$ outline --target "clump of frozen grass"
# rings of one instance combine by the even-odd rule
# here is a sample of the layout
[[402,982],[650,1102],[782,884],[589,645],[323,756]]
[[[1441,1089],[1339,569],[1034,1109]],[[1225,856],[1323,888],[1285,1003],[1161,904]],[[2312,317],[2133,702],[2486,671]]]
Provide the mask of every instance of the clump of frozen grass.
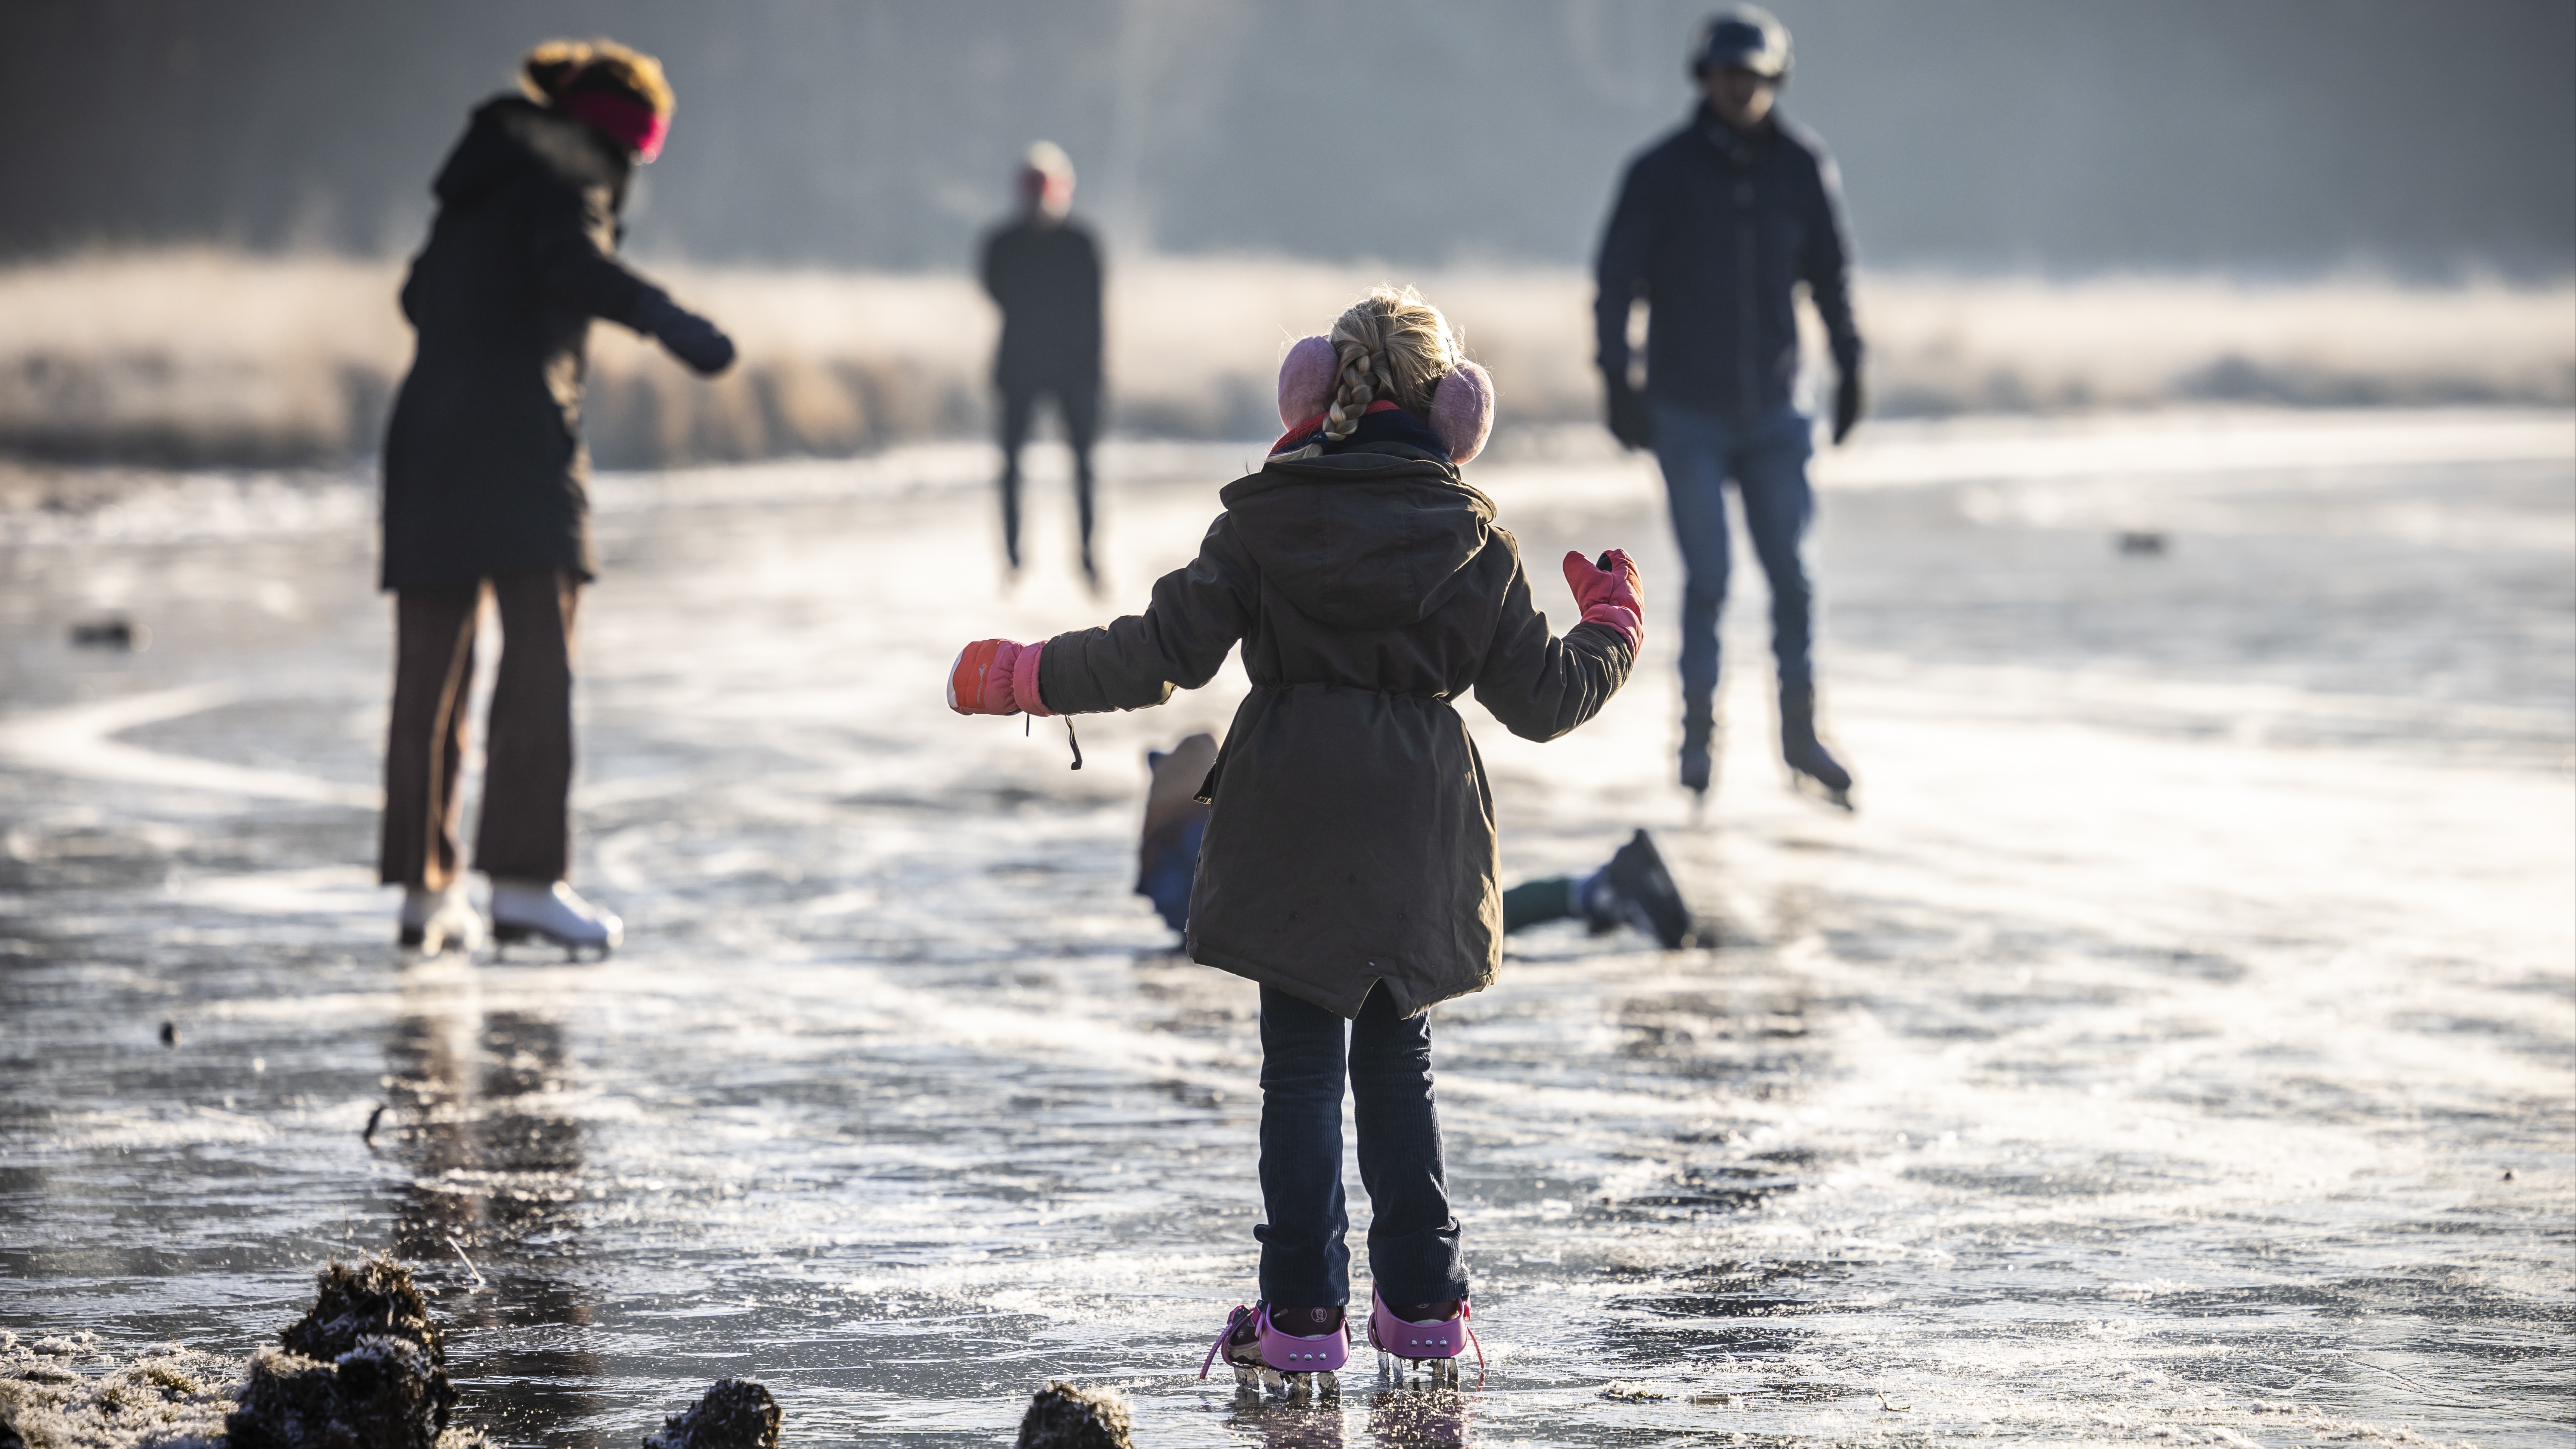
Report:
[[316,1275],[317,1300],[300,1320],[280,1334],[284,1350],[309,1358],[329,1359],[352,1350],[368,1337],[393,1336],[417,1344],[440,1369],[444,1367],[443,1336],[430,1316],[428,1307],[405,1267],[378,1256],[354,1267],[333,1261]]
[[237,1364],[172,1344],[148,1349],[133,1362],[96,1375],[80,1373],[69,1361],[94,1350],[96,1336],[50,1337],[26,1344],[17,1334],[0,1331],[0,1442],[21,1442],[29,1449],[211,1449],[226,1442],[225,1418],[235,1407],[232,1385],[239,1377]]
[[281,1347],[255,1353],[226,1424],[234,1449],[320,1449],[345,1445],[377,1449],[461,1449],[481,1436],[449,1429],[449,1417],[458,1395],[447,1377],[442,1336],[407,1269],[381,1256],[354,1267],[333,1261],[317,1275],[317,1300],[301,1319],[281,1334]]
[[667,1416],[661,1430],[642,1439],[642,1449],[778,1449],[783,1413],[766,1388],[755,1381],[728,1379],[718,1379],[708,1391],[681,1413]]
[[[2212,400],[2331,406],[2576,403],[2576,284],[2411,286],[2360,276],[2275,285],[2221,277],[1989,278],[1878,272],[1856,285],[1878,412],[1899,415],[2123,409]],[[396,303],[401,263],[185,249],[87,255],[0,268],[0,449],[57,459],[252,465],[343,462],[372,453],[411,351]],[[640,467],[798,455],[841,456],[920,438],[978,436],[989,428],[994,309],[968,276],[674,266],[653,271],[738,337],[744,362],[724,378],[698,379],[619,326],[596,328],[585,430],[603,466]],[[1337,265],[1250,257],[1112,259],[1108,300],[1108,394],[1115,426],[1134,435],[1204,439],[1255,439],[1274,431],[1275,366],[1293,339],[1321,329],[1370,284],[1408,281],[1445,310],[1496,379],[1505,426],[1596,419],[1590,279],[1579,267]]]
[[71,1361],[96,1351],[95,1333],[24,1341],[0,1331],[0,1425],[30,1449],[472,1449],[485,1445],[482,1433],[447,1423],[457,1396],[446,1375],[442,1337],[405,1268],[380,1257],[354,1267],[333,1262],[317,1275],[317,1301],[275,1346],[258,1349],[246,1365],[172,1345],[150,1349],[133,1362],[94,1376],[78,1372]]
[[1129,1403],[1114,1390],[1085,1388],[1069,1382],[1051,1381],[1035,1394],[1021,1423],[1015,1449],[1131,1449],[1132,1419]]
[[480,1442],[480,1436],[447,1428],[446,1418],[456,1396],[442,1368],[416,1341],[384,1335],[364,1335],[331,1359],[321,1360],[263,1346],[252,1358],[247,1381],[237,1391],[238,1403],[225,1422],[233,1449],[456,1449]]
[[456,1406],[456,1389],[448,1380],[448,1350],[409,1272],[390,1258],[368,1258],[365,1264],[331,1263],[314,1276],[314,1304],[278,1338],[278,1348],[261,1348],[250,1360],[250,1375],[233,1394],[240,1401],[223,1421],[236,1449],[465,1449],[483,1442],[478,1433],[448,1429],[448,1415]]

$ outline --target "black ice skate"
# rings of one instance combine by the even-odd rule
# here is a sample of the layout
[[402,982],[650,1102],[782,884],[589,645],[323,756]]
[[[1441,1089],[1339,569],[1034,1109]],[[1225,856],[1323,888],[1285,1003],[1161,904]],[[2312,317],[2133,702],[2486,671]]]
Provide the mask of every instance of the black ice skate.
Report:
[[1679,753],[1679,783],[1696,795],[1705,797],[1712,784],[1715,725],[1713,706],[1704,702],[1686,706],[1682,742]]
[[1816,731],[1813,683],[1783,684],[1780,701],[1783,758],[1800,789],[1848,812],[1855,809],[1850,797],[1853,778],[1820,741]]
[[1628,919],[1670,951],[1691,943],[1695,922],[1648,832],[1642,828],[1613,855],[1606,874],[1615,898]]

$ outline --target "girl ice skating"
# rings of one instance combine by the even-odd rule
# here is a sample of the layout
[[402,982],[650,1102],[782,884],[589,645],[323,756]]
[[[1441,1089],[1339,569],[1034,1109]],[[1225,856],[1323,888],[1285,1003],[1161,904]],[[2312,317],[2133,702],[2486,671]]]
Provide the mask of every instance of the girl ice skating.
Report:
[[1191,958],[1259,982],[1263,1055],[1259,1174],[1264,1200],[1258,1302],[1234,1312],[1215,1346],[1245,1383],[1315,1388],[1347,1361],[1348,1254],[1339,1139],[1343,1080],[1354,1092],[1361,1176],[1371,1198],[1372,1341],[1382,1360],[1448,1373],[1471,1343],[1459,1224],[1449,1208],[1432,1088],[1427,1008],[1494,980],[1502,931],[1491,789],[1453,701],[1469,693],[1516,735],[1552,740],[1591,718],[1628,677],[1641,638],[1639,576],[1622,552],[1563,560],[1583,621],[1559,639],[1536,608],[1514,538],[1494,524],[1494,504],[1458,476],[1489,433],[1494,392],[1439,313],[1412,293],[1377,290],[1288,353],[1278,384],[1285,433],[1260,471],[1229,484],[1195,561],[1158,581],[1145,613],[1030,645],[991,639],[968,645],[951,670],[948,701],[959,713],[1048,715],[1144,708],[1209,681],[1238,640],[1251,686],[1200,792],[1212,802],[1187,920]]

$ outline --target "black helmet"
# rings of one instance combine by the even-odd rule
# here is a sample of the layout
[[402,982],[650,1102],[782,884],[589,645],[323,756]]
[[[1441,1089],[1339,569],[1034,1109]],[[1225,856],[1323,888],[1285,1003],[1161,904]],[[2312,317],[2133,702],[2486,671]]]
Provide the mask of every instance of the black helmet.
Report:
[[1786,79],[1792,64],[1790,34],[1770,12],[1752,4],[1738,4],[1716,14],[1703,23],[1691,51],[1691,71],[1695,76],[1713,67],[1738,67],[1777,81]]

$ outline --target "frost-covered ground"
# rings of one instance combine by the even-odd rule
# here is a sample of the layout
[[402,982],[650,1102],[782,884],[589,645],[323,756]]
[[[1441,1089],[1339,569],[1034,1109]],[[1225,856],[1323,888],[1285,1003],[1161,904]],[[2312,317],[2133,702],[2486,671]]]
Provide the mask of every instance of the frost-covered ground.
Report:
[[[1724,939],[1687,954],[1549,928],[1516,940],[1500,986],[1436,1012],[1441,1094],[1490,1370],[1460,1398],[1380,1391],[1360,1367],[1324,1410],[1249,1405],[1193,1374],[1227,1307],[1250,1293],[1255,1052],[1249,987],[1178,958],[1130,883],[1144,748],[1226,720],[1240,674],[1159,712],[1083,723],[1087,769],[1069,774],[1062,728],[949,716],[938,677],[959,640],[1091,622],[1187,555],[1245,448],[1122,447],[1107,505],[1110,606],[1073,586],[1060,496],[1042,487],[1032,579],[1000,591],[980,449],[604,480],[607,575],[585,605],[580,883],[628,918],[632,944],[608,965],[403,963],[368,865],[386,649],[361,486],[180,475],[91,488],[102,505],[0,518],[0,1323],[29,1338],[94,1331],[107,1358],[166,1341],[239,1355],[299,1313],[320,1258],[381,1247],[414,1259],[449,1320],[467,1417],[513,1443],[630,1442],[721,1373],[770,1382],[796,1442],[995,1443],[1050,1374],[1124,1386],[1146,1445],[1932,1441],[2568,1444],[2576,1300],[2576,424],[2565,414],[2211,414],[2049,425],[1882,426],[1823,465],[1829,721],[1863,779],[1856,819],[1791,796],[1766,753],[1759,572],[1740,574],[1724,779],[1702,821],[1667,784],[1676,567],[1647,465],[1568,446],[1479,470],[1565,613],[1550,559],[1569,546],[1636,550],[1657,620],[1639,678],[1594,726],[1539,748],[1466,711],[1497,777],[1507,877],[1585,867],[1648,824]],[[69,626],[114,611],[150,629],[145,653],[73,651]],[[2162,555],[2118,554],[2120,531],[2163,533]]]
[[[1864,271],[1856,281],[1878,411],[1917,416],[2131,409],[2177,402],[2368,406],[2566,406],[2576,399],[2576,281],[2413,285],[2361,274],[2290,281],[2226,275],[2059,278]],[[0,266],[0,448],[51,458],[228,466],[347,459],[374,447],[413,341],[394,303],[401,262],[188,249],[78,253]],[[645,267],[741,341],[744,363],[719,379],[700,379],[622,327],[595,329],[583,424],[598,457],[635,468],[850,452],[986,432],[995,309],[971,276],[660,265]],[[1105,307],[1112,425],[1143,435],[1221,439],[1264,430],[1282,351],[1376,283],[1410,282],[1446,311],[1499,383],[1507,423],[1592,421],[1598,410],[1590,271],[1573,266],[1483,265],[1402,269],[1253,258],[1112,256]],[[1808,339],[1811,362],[1826,356],[1820,331]]]

